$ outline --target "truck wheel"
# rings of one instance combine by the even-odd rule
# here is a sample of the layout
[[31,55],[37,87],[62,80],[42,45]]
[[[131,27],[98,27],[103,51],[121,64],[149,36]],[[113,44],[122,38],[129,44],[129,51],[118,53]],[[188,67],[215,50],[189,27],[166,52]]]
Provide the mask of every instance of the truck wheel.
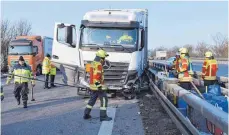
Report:
[[38,66],[36,69],[36,75],[38,76],[42,74],[42,70],[41,66]]

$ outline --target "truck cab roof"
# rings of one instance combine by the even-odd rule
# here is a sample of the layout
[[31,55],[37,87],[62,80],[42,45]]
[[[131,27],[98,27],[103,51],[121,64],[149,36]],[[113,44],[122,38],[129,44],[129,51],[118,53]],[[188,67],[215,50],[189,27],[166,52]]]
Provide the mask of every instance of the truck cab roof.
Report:
[[17,36],[16,39],[21,39],[34,40],[39,40],[37,41],[41,40],[41,36]]
[[146,14],[147,14],[147,9],[102,9],[98,10],[95,10],[87,12],[84,16],[82,22],[82,24],[86,22],[93,23],[128,23],[130,24],[134,22],[138,22],[138,25],[144,22],[143,16]]

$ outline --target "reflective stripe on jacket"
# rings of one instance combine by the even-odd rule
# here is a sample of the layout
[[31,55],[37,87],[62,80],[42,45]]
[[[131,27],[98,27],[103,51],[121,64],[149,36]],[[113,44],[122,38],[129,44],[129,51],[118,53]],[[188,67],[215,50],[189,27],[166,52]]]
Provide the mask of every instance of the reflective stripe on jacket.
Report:
[[[20,83],[28,82],[31,80],[27,78],[33,78],[33,74],[30,66],[26,64],[23,65],[25,66],[20,66],[22,65],[18,64],[16,65],[11,69],[9,73],[12,74],[8,76],[8,81],[10,81],[14,76],[14,82],[17,83],[15,82]],[[34,83],[34,80],[32,80],[32,83]],[[21,76],[23,77],[18,77]]]
[[50,72],[51,68],[51,62],[49,58],[47,57],[45,57],[42,64],[42,73],[44,74],[48,74]]
[[106,90],[107,89],[104,84],[104,72],[103,67],[101,63],[97,61],[93,61],[91,64],[90,71],[90,89],[93,90],[98,90],[99,87],[102,87],[103,90]]
[[56,67],[52,65],[51,66],[50,75],[56,75]]
[[183,57],[185,58],[181,58],[179,65],[178,74],[179,72],[178,77],[180,82],[188,82],[192,81],[192,78],[189,73],[189,69],[190,65],[189,61],[187,57]]
[[216,80],[216,76],[218,68],[217,61],[214,59],[212,59],[208,60],[210,59],[205,59],[203,65],[202,69],[202,73],[204,77],[204,80]]

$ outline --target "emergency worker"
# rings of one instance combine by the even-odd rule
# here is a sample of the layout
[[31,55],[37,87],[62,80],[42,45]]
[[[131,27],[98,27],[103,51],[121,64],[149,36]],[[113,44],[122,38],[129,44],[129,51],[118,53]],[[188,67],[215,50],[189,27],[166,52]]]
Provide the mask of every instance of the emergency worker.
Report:
[[3,86],[1,84],[1,94],[0,92],[1,96],[1,102],[4,98]]
[[192,78],[190,74],[189,73],[189,69],[190,71],[191,64],[188,57],[188,52],[187,48],[182,48],[178,51],[180,51],[180,59],[178,71],[178,76],[179,82],[181,87],[187,90],[191,90],[191,83],[190,83],[192,80]]
[[216,75],[217,73],[218,67],[217,62],[214,58],[212,52],[208,51],[205,54],[205,58],[202,68],[202,77],[204,81],[204,85],[206,89],[206,93],[207,92],[208,86],[211,85],[215,84],[217,81]]
[[128,32],[124,32],[122,36],[119,38],[118,43],[130,43],[134,40],[133,39],[132,37],[128,35]]
[[90,84],[91,96],[89,101],[85,109],[84,114],[84,119],[88,119],[91,118],[90,111],[91,113],[92,108],[96,102],[97,98],[99,97],[101,105],[100,106],[100,121],[108,121],[112,120],[112,118],[107,116],[107,110],[106,112],[108,101],[107,94],[106,92],[107,88],[104,84],[104,73],[103,66],[105,59],[105,57],[110,56],[103,50],[101,49],[97,51],[96,56],[94,60],[91,64],[90,71]]
[[[19,63],[12,68],[9,72],[10,75],[8,76],[6,84],[8,85],[14,76],[14,81],[15,85],[14,90],[14,95],[17,101],[18,105],[20,105],[20,100],[22,96],[22,99],[24,108],[27,108],[28,93],[29,93],[28,84],[29,80],[31,80],[32,87],[36,86],[35,85],[35,81],[32,79],[28,79],[30,78],[34,78],[33,75],[32,71],[30,66],[26,64],[23,57],[21,55],[19,58]],[[24,77],[21,77],[22,76]]]
[[51,61],[50,60],[51,56],[48,54],[47,54],[43,61],[42,66],[42,74],[44,74],[45,78],[44,90],[45,89],[47,88],[48,89],[51,87],[48,86],[49,82],[49,77],[51,69]]
[[56,74],[56,68],[52,63],[50,73],[50,77],[51,87],[56,87],[56,85],[54,85],[54,82]]

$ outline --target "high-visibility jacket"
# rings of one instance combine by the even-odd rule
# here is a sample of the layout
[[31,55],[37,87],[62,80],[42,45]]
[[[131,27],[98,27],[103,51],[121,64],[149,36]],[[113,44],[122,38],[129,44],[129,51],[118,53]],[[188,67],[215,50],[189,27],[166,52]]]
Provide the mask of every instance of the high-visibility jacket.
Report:
[[51,65],[50,75],[56,75],[56,67],[53,65]]
[[33,78],[33,74],[30,66],[26,64],[25,63],[22,67],[20,64],[15,65],[12,69],[11,69],[9,73],[11,74],[7,77],[9,78],[6,80],[10,82],[14,76],[14,82],[16,83],[20,83],[29,82],[31,79],[32,84],[35,84],[35,81],[32,79],[29,78]]
[[182,57],[179,64],[178,73],[178,77],[180,82],[188,82],[192,81],[192,78],[190,74],[189,73],[190,63],[188,57],[185,56],[183,59]]
[[127,35],[124,35],[120,37],[118,41],[118,43],[125,42],[132,42],[133,40],[133,38],[132,37]]
[[51,68],[51,62],[49,58],[47,57],[45,57],[42,64],[42,74],[48,74],[50,72]]
[[202,69],[202,73],[204,80],[216,80],[216,76],[218,68],[217,61],[214,59],[205,59],[203,65]]
[[90,89],[93,90],[98,90],[99,87],[102,87],[102,90],[106,90],[107,89],[105,85],[104,84],[104,72],[102,64],[98,61],[95,61],[95,60],[91,63],[90,72]]

